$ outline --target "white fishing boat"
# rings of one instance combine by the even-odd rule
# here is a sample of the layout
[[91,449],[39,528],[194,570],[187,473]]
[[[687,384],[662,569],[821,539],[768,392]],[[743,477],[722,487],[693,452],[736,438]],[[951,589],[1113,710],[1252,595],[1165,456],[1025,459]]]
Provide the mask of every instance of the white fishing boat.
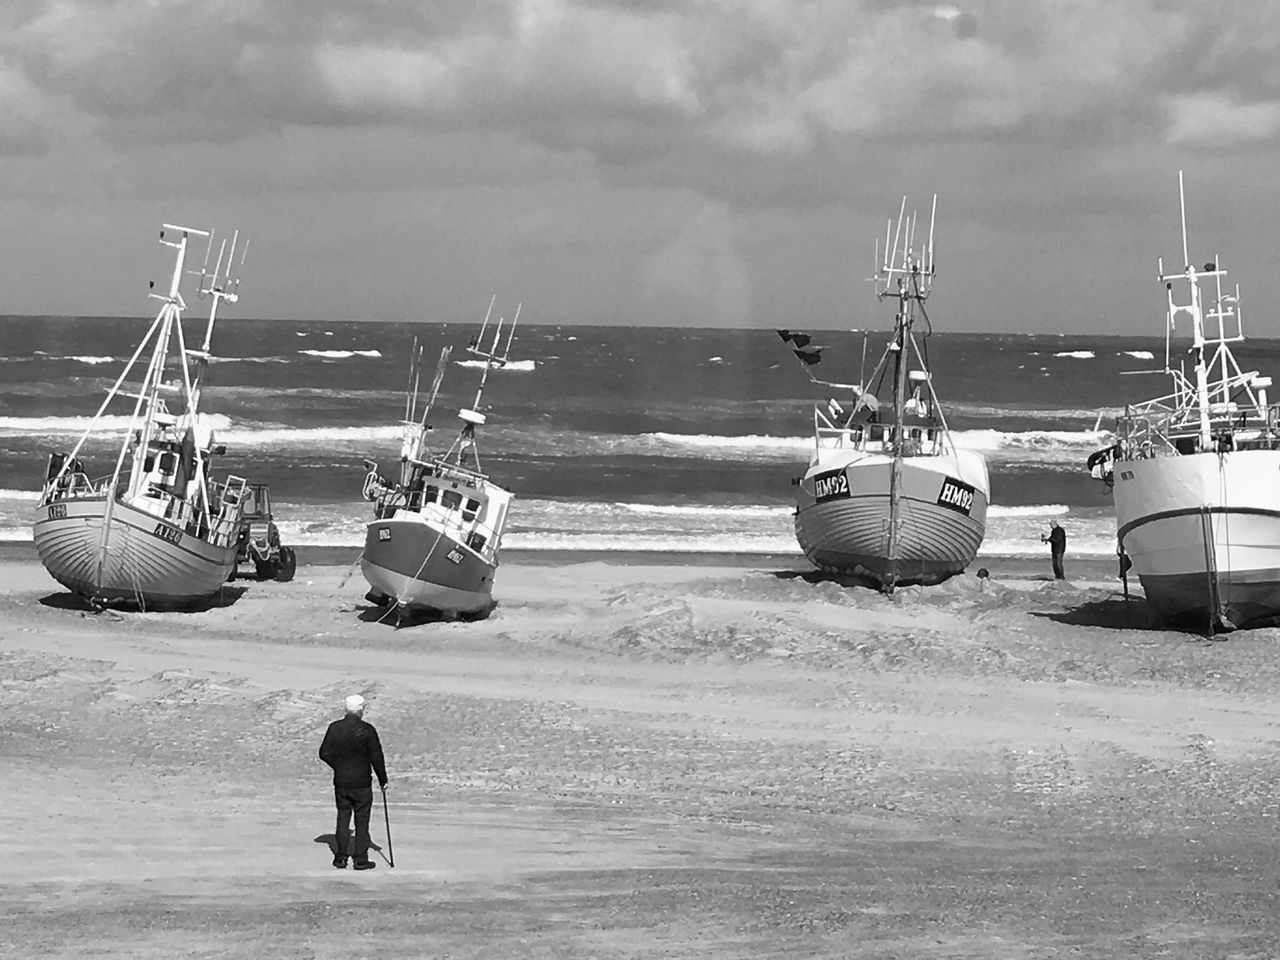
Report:
[[368,524],[360,566],[371,588],[366,598],[394,613],[399,624],[416,613],[473,620],[486,618],[494,607],[492,592],[502,535],[512,495],[483,473],[475,431],[487,421],[480,405],[490,372],[507,364],[520,308],[504,333],[503,317],[491,324],[493,300],[480,330],[466,350],[483,368],[473,403],[457,413],[463,424],[448,450],[436,457],[425,453],[432,427],[430,418],[453,348],[442,349],[431,388],[418,415],[421,350],[416,343],[411,353],[410,384],[407,390],[399,478],[383,479],[375,462],[366,460],[367,471],[363,496],[374,503],[374,520]]
[[[935,273],[933,258],[933,211],[925,245],[915,253],[916,215],[907,216],[905,197],[891,243],[892,219],[886,233],[883,260],[876,242],[876,298],[895,301],[897,309],[892,337],[871,375],[858,384],[830,382],[812,374],[824,347],[814,345],[809,335],[782,330],[812,382],[853,395],[843,404],[834,397],[814,406],[814,445],[805,474],[797,480],[795,531],[806,558],[825,573],[854,577],[890,594],[899,585],[939,583],[966,569],[983,541],[990,483],[985,461],[979,454],[956,447],[934,388],[927,350],[930,328],[925,306]],[[916,336],[918,321],[926,325],[924,336]]]
[[[167,293],[150,295],[162,301],[160,311],[78,441],[67,454],[51,453],[34,520],[33,538],[43,565],[58,582],[96,607],[123,601],[144,609],[189,604],[217,594],[234,568],[245,481],[231,476],[220,484],[210,481],[210,459],[222,450],[198,415],[219,303],[237,301],[238,280],[231,277],[238,237],[222,241],[213,271],[207,269],[214,238],[210,232],[165,224],[159,242],[175,251],[175,264]],[[212,300],[202,344],[194,349],[187,346],[181,317],[186,306],[179,289],[190,239],[194,236],[208,239],[204,265],[198,272],[197,293]],[[122,429],[116,421],[109,430],[103,420],[122,399],[132,401],[111,472],[94,477],[84,462],[91,441]],[[125,384],[136,371],[137,383]]]
[[[1163,370],[1148,371],[1170,376],[1173,389],[1169,394],[1128,406],[1116,422],[1116,443],[1089,457],[1090,472],[1113,487],[1119,550],[1139,579],[1148,602],[1162,618],[1205,628],[1210,634],[1269,620],[1280,612],[1280,405],[1268,404],[1269,377],[1240,369],[1230,345],[1244,340],[1238,287],[1228,288],[1218,257],[1197,268],[1188,255],[1185,195],[1179,172],[1183,268],[1166,274],[1162,259],[1158,261],[1159,280],[1166,287],[1166,345]],[[1174,360],[1175,320],[1184,319],[1183,337],[1189,334],[1190,348]]]

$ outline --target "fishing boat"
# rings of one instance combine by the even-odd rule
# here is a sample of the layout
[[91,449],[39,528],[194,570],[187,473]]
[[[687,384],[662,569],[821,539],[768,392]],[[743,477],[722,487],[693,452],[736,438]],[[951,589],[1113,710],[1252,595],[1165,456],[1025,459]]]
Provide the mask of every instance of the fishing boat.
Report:
[[[804,475],[792,481],[796,488],[795,532],[807,560],[826,573],[851,577],[890,594],[898,585],[935,585],[967,569],[983,540],[990,483],[985,460],[977,453],[956,447],[937,396],[928,357],[928,338],[932,331],[925,306],[935,274],[933,255],[933,217],[937,210],[935,195],[927,239],[917,255],[915,244],[917,216],[907,215],[904,197],[892,241],[893,220],[887,226],[883,258],[877,239],[874,282],[878,301],[892,300],[897,306],[892,336],[870,376],[855,384],[822,380],[812,372],[827,347],[815,345],[810,335],[779,329],[778,334],[790,345],[812,383],[851,394],[844,404],[834,396],[814,407],[814,443]],[[924,323],[925,333],[917,337],[916,324]]]
[[[214,241],[212,232],[165,224],[159,242],[175,251],[175,263],[167,292],[150,294],[163,305],[82,435],[68,453],[51,453],[34,520],[33,537],[40,559],[54,579],[96,608],[123,601],[145,609],[190,604],[217,594],[234,568],[245,481],[233,476],[217,484],[210,479],[211,460],[225,449],[214,445],[212,432],[200,417],[199,408],[219,304],[236,302],[239,281],[231,276],[239,236],[221,242],[213,271],[207,268]],[[180,291],[189,243],[194,236],[207,239],[204,265],[196,272],[198,295],[212,300],[202,342],[197,349],[188,347],[183,328],[184,301]],[[124,433],[109,473],[95,477],[85,462],[91,441],[122,429]],[[131,400],[128,416],[107,412]]]
[[[1114,444],[1091,455],[1087,464],[1093,475],[1112,486],[1121,566],[1138,576],[1148,603],[1162,619],[1205,628],[1211,635],[1275,618],[1280,609],[1280,406],[1267,401],[1272,378],[1240,368],[1230,346],[1245,340],[1238,287],[1229,287],[1218,257],[1197,267],[1188,254],[1185,193],[1179,172],[1183,267],[1166,273],[1162,258],[1158,260],[1158,276],[1166,291],[1165,351],[1163,369],[1150,371],[1170,377],[1172,393],[1129,405],[1116,421]],[[1175,360],[1175,320],[1185,320],[1181,336],[1190,338],[1190,347]]]
[[483,472],[477,442],[477,429],[487,421],[481,403],[490,372],[507,364],[520,308],[504,332],[504,318],[492,322],[493,299],[480,330],[466,349],[481,372],[473,403],[458,412],[462,425],[448,449],[440,455],[427,454],[432,413],[451,354],[451,346],[442,349],[431,386],[418,414],[422,348],[416,343],[411,351],[410,382],[407,388],[399,474],[395,479],[383,478],[375,461],[367,460],[363,496],[374,504],[374,520],[368,523],[360,565],[371,589],[365,598],[395,614],[398,626],[416,614],[474,620],[486,618],[495,606],[492,593],[502,535],[512,495]]

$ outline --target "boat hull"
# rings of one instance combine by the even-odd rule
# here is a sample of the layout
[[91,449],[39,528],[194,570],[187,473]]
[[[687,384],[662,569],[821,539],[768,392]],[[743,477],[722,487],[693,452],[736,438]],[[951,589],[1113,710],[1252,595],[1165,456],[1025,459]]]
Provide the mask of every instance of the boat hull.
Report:
[[361,559],[362,573],[374,591],[389,598],[402,608],[465,614],[485,612],[492,607],[492,586],[497,563],[488,561],[440,527],[414,513],[399,513],[395,517],[373,521],[367,525],[365,547]]
[[1280,614],[1280,450],[1240,450],[1226,453],[1203,453],[1116,462],[1113,469],[1118,537],[1143,588],[1148,602],[1163,620],[1207,626],[1214,630],[1245,626]]
[[990,486],[984,460],[963,450],[956,455],[904,458],[901,462],[896,543],[890,556],[890,485],[893,460],[887,456],[851,451],[840,458],[824,458],[812,464],[800,482],[795,520],[796,538],[809,561],[826,572],[863,578],[883,589],[912,584],[935,585],[963,571],[973,560],[983,539]]
[[108,504],[107,499],[71,498],[40,505],[33,526],[33,539],[42,563],[57,582],[93,603],[133,602],[144,608],[182,605],[204,600],[219,592],[235,567],[235,541],[220,547],[191,535],[153,514],[118,501]]

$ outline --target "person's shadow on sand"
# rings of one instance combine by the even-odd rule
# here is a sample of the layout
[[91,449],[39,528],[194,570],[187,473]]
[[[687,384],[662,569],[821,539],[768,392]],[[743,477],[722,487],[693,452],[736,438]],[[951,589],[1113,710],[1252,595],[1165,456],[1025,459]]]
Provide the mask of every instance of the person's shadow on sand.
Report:
[[[314,839],[315,843],[328,845],[331,857],[339,856],[336,834],[331,833],[318,835]],[[389,865],[389,860],[383,852],[383,848],[371,839],[369,849],[377,852]],[[350,835],[349,840],[349,849],[342,854],[348,857],[353,857],[354,835]]]

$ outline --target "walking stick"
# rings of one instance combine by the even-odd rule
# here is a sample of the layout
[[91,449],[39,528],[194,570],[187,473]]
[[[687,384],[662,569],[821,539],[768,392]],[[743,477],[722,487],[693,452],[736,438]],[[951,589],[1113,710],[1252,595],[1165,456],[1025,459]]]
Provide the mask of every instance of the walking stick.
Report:
[[384,810],[384,819],[386,828],[388,855],[388,862],[390,867],[394,869],[394,856],[393,852],[386,793],[386,786],[381,784],[381,788]]

